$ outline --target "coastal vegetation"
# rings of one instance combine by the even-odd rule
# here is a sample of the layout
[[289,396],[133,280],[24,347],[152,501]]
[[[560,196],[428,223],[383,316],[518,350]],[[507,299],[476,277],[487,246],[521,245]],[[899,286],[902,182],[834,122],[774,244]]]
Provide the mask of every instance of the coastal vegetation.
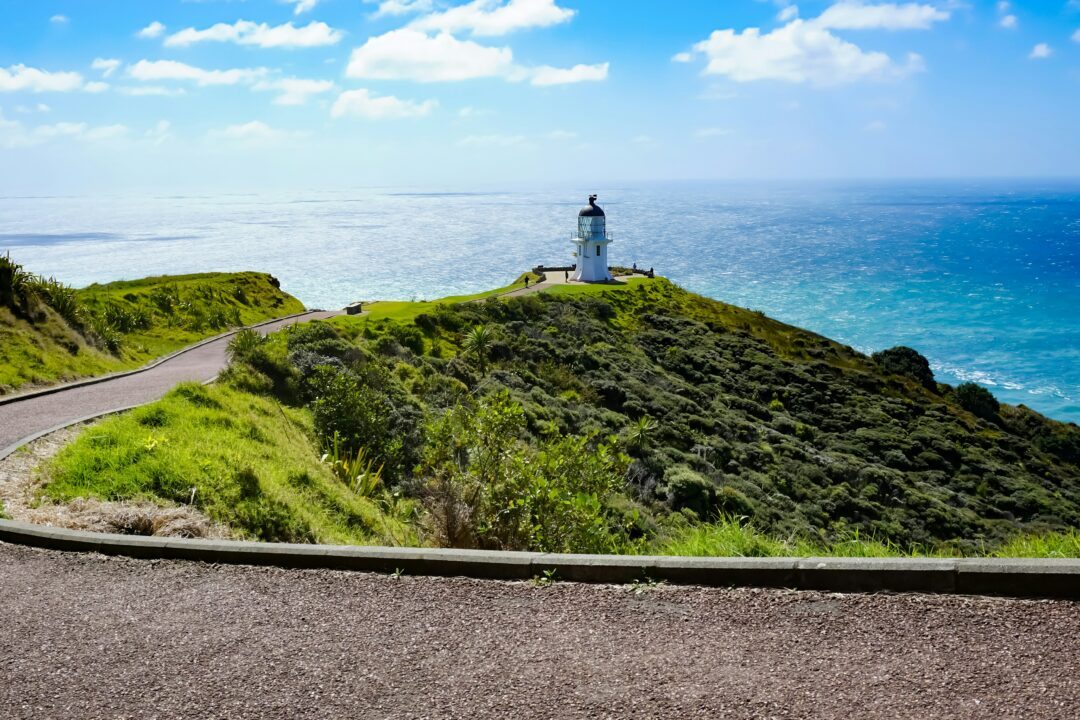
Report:
[[213,273],[145,278],[74,289],[59,281],[32,273],[6,255],[0,257],[0,395],[31,387],[129,369],[226,329],[303,311],[302,303],[282,291],[274,277],[260,273]]
[[578,552],[768,555],[1080,555],[1080,428],[997,402],[984,388],[937,384],[924,357],[907,347],[870,356],[754,312],[694,295],[662,279],[636,279],[620,286],[559,286],[545,293],[475,302],[397,304],[388,312],[308,323],[269,336],[239,333],[230,346],[231,364],[216,387],[182,386],[158,403],[96,425],[45,466],[44,502],[92,497],[192,504],[242,537],[327,542],[359,542]]

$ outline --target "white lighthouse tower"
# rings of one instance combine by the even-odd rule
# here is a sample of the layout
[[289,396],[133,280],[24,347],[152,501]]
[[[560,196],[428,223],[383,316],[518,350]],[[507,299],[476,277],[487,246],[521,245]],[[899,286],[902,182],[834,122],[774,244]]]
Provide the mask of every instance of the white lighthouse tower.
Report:
[[613,279],[608,270],[608,246],[611,241],[606,232],[606,219],[604,211],[595,204],[597,195],[589,195],[589,206],[579,212],[577,233],[572,240],[575,246],[576,268],[570,280],[582,282],[607,282]]

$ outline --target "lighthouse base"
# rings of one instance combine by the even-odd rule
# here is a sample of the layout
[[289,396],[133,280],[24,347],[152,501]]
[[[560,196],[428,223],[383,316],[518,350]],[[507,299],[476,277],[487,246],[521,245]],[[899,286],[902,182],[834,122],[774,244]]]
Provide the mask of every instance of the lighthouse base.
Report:
[[577,282],[596,283],[611,282],[613,279],[608,269],[607,256],[607,248],[609,240],[601,238],[592,238],[588,239],[580,238],[575,243],[576,268],[570,279]]
[[606,268],[598,268],[580,267],[573,272],[570,277],[570,281],[590,283],[599,283],[612,282],[614,278]]

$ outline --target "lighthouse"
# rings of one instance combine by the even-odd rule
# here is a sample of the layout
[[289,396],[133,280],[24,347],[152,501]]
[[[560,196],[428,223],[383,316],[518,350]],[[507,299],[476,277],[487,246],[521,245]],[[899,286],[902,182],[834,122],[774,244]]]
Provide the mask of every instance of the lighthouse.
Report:
[[577,233],[572,239],[575,246],[576,268],[570,280],[582,282],[607,282],[613,279],[608,270],[608,246],[611,241],[606,232],[606,217],[604,212],[596,203],[597,195],[589,195],[589,206],[579,211]]

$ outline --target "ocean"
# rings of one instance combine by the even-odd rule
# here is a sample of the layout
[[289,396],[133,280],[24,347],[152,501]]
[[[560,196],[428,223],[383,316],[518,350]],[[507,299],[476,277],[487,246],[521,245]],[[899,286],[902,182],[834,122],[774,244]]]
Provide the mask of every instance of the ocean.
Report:
[[492,192],[431,192],[386,188],[262,194],[0,198],[0,248],[32,270],[77,285],[156,274],[253,269],[272,273],[309,307],[334,308],[359,299],[429,299],[501,286],[535,264],[569,264],[576,211],[594,191],[608,214],[612,263],[652,268],[690,290],[767,314],[869,352],[903,343],[928,356],[938,379],[953,384],[970,379],[988,386],[1001,401],[1025,404],[1059,420],[1080,422],[1080,181],[1000,181],[908,182],[696,182],[517,188]]

